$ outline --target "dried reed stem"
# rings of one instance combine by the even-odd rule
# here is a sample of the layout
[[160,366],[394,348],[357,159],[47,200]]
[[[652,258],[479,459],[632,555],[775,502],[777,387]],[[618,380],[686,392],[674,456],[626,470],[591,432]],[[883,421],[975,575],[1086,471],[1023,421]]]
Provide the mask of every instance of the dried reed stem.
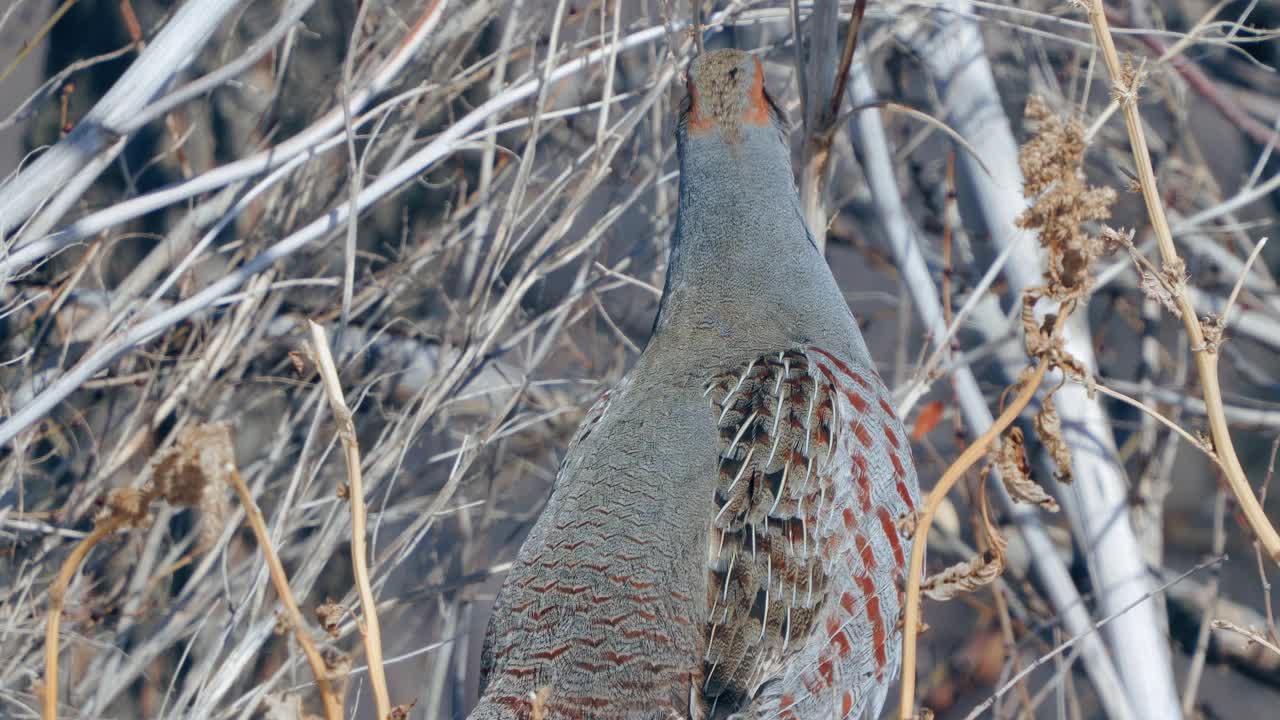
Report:
[[291,591],[287,575],[270,541],[270,537],[262,516],[248,488],[237,469],[231,467],[228,473],[228,479],[244,507],[247,519],[266,560],[273,584],[285,607],[289,622],[311,666],[324,707],[326,720],[343,720],[342,707],[330,684],[327,667],[305,625],[304,619]]
[[[1207,342],[1204,330],[1192,304],[1185,283],[1176,283],[1171,289],[1193,353],[1206,407],[1214,448],[1229,485],[1250,527],[1273,562],[1280,564],[1280,536],[1270,522],[1252,489],[1238,458],[1229,433],[1218,375],[1218,356],[1216,343]],[[1137,105],[1140,76],[1123,68],[1112,37],[1101,0],[1088,0],[1089,18],[1119,99],[1143,196],[1164,268],[1178,271],[1185,266],[1178,254],[1159,194]]]
[[344,449],[349,487],[348,494],[352,521],[351,554],[356,583],[365,614],[362,635],[365,647],[370,680],[373,690],[379,720],[390,718],[391,708],[384,669],[379,621],[368,572],[366,540],[366,517],[359,446],[351,413],[346,404],[337,371],[323,326],[308,320],[315,361],[319,370],[326,395],[338,426],[338,433]]

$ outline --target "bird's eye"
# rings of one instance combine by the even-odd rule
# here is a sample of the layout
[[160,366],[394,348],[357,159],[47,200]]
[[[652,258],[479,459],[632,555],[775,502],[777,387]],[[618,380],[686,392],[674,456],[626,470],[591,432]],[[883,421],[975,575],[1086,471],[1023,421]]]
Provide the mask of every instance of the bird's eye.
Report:
[[736,81],[738,74],[738,68],[734,67],[729,69],[728,73],[730,80]]

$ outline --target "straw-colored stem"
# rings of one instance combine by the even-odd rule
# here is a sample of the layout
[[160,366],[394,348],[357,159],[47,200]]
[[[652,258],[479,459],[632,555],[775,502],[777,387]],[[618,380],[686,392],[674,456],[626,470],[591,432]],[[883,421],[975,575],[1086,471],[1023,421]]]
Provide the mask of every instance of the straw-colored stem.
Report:
[[231,467],[228,479],[245,509],[247,519],[267,563],[273,585],[285,607],[288,620],[312,670],[324,707],[326,720],[343,720],[342,707],[329,682],[327,667],[305,625],[303,616],[291,592],[287,575],[271,543],[268,531],[262,516],[247,486],[236,469]]
[[338,431],[344,450],[348,480],[348,493],[352,522],[351,552],[354,574],[364,613],[362,638],[365,646],[370,678],[379,720],[385,720],[390,716],[391,708],[383,663],[380,628],[367,565],[366,530],[367,511],[365,506],[359,446],[351,413],[346,404],[336,367],[323,326],[308,320],[316,361],[327,397],[338,426]]

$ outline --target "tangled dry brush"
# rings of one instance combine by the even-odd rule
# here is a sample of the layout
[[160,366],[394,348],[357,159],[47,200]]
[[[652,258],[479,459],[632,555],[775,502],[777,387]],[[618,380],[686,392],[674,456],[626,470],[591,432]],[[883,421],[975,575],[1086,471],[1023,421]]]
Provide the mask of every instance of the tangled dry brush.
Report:
[[[462,717],[475,699],[479,644],[495,589],[548,492],[562,450],[583,412],[644,347],[661,287],[675,199],[673,115],[692,42],[689,2],[499,0],[14,2],[0,12],[0,158],[7,158],[0,208],[0,717],[341,717]],[[1265,243],[1279,208],[1280,14],[1267,3],[908,0],[885,2],[718,0],[700,8],[706,44],[758,50],[790,121],[806,210],[910,426],[931,512],[914,527],[929,538],[925,586],[924,625],[908,610],[910,685],[899,715],[1141,718],[1266,716],[1280,700],[1280,656],[1268,585],[1280,553],[1268,487],[1280,437],[1280,296]]]

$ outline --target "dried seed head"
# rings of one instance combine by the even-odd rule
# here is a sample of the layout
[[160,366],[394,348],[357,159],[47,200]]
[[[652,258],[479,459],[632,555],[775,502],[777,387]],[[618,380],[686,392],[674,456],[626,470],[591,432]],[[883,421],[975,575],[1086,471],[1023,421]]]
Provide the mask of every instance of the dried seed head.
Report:
[[227,474],[234,470],[234,447],[228,426],[224,423],[209,423],[190,427],[180,433],[171,447],[157,454],[152,462],[152,481],[158,495],[177,507],[196,507],[200,510],[198,523],[199,549],[206,549],[214,544],[223,531],[230,509],[226,493]]
[[1039,126],[1035,135],[1022,146],[1018,160],[1024,176],[1024,190],[1034,203],[1016,220],[1019,227],[1038,231],[1041,245],[1049,252],[1045,296],[1061,301],[1084,297],[1092,286],[1092,269],[1097,259],[1107,253],[1109,244],[1084,232],[1082,226],[1085,222],[1108,219],[1116,193],[1109,187],[1090,187],[1084,180],[1082,167],[1085,149],[1084,128],[1078,121],[1062,119],[1053,114],[1041,98],[1033,96],[1027,101],[1026,118]]
[[150,521],[149,508],[154,496],[148,489],[128,488],[115,488],[108,493],[103,509],[98,513],[97,522],[113,522],[123,527],[142,528],[147,526]]

